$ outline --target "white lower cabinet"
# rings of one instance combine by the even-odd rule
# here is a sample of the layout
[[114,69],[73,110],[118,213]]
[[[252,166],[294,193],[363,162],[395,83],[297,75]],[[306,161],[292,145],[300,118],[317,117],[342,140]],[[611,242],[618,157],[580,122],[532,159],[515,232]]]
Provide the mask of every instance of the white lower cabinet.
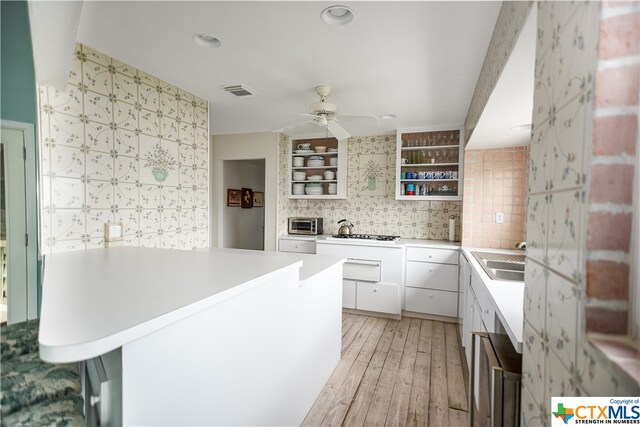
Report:
[[422,313],[426,313],[435,315],[453,317],[457,316],[457,302],[458,296],[457,292],[442,291],[438,290],[407,287],[405,290],[406,306],[407,311]]
[[280,237],[278,240],[278,251],[281,252],[305,253],[312,254],[316,254],[316,242],[314,237],[303,238],[299,237]]
[[357,295],[356,302],[356,309],[363,310],[393,314],[400,314],[400,287],[396,284],[391,284],[368,282],[356,282]]
[[354,309],[356,308],[356,282],[351,280],[343,280],[343,291],[342,304],[343,308],[347,308]]
[[450,317],[458,317],[458,250],[417,247],[408,247],[407,252],[407,258],[405,270],[405,310],[418,313]]

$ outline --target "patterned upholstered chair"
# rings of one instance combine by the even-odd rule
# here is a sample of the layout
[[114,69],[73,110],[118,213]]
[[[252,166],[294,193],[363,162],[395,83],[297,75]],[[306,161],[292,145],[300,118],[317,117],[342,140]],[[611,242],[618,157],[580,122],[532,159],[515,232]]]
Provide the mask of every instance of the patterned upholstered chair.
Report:
[[1,358],[0,369],[0,409],[2,426],[85,426],[83,414],[83,401],[81,394],[80,378],[77,364],[52,364],[44,362],[39,358],[37,337],[39,324],[38,319],[0,328],[0,354]]

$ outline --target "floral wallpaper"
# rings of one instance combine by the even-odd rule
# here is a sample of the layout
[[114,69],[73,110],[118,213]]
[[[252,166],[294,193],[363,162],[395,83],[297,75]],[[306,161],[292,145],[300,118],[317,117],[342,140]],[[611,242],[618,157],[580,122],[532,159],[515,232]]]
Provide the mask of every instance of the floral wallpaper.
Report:
[[125,244],[138,246],[189,249],[208,246],[208,102],[161,80],[78,43],[75,50],[67,88],[64,92],[42,85],[39,90],[42,196],[41,229],[44,254],[93,248],[104,246],[104,224],[108,222],[123,222]]
[[586,300],[586,260],[588,256],[586,215],[590,208],[587,196],[587,171],[585,159],[590,154],[594,101],[594,74],[597,66],[598,24],[601,2],[538,2],[538,10],[532,141],[530,146],[526,230],[528,248],[525,275],[523,378],[521,409],[521,425],[526,426],[550,425],[551,396],[622,396],[639,394],[638,384],[625,375],[588,342],[582,312]]
[[500,10],[495,27],[471,102],[465,121],[465,140],[469,140],[504,67],[514,47],[517,37],[525,23],[534,1],[504,1]]
[[453,215],[456,220],[456,239],[460,240],[461,205],[460,201],[395,201],[396,145],[396,135],[386,135],[366,137],[352,137],[347,140],[348,147],[347,198],[343,200],[300,200],[288,198],[290,142],[288,136],[282,134],[280,139],[279,156],[278,213],[278,235],[287,234],[287,218],[295,216],[324,218],[324,234],[336,233],[338,228],[337,221],[344,218],[349,219],[355,226],[354,232],[359,233],[398,235],[404,238],[446,240],[448,236],[448,219]]

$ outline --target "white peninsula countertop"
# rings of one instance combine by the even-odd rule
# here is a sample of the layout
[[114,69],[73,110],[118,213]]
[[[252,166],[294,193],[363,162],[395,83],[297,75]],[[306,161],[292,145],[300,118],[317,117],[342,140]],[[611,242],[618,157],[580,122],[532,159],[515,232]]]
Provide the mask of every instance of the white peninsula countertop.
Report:
[[82,361],[103,354],[256,287],[280,274],[299,269],[302,281],[322,270],[342,261],[334,257],[315,257],[308,259],[302,256],[269,252],[221,250],[188,251],[131,247],[117,247],[106,249],[95,249],[47,256],[44,275],[39,341],[41,359],[54,363]]

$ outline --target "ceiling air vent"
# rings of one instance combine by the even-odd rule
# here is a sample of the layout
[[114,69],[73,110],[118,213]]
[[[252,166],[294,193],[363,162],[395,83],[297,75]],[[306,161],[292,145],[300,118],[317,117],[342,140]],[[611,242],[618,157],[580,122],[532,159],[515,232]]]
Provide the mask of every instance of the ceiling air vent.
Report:
[[220,86],[223,90],[239,98],[245,98],[254,97],[255,93],[252,89],[247,86],[242,84],[236,85],[226,85]]

